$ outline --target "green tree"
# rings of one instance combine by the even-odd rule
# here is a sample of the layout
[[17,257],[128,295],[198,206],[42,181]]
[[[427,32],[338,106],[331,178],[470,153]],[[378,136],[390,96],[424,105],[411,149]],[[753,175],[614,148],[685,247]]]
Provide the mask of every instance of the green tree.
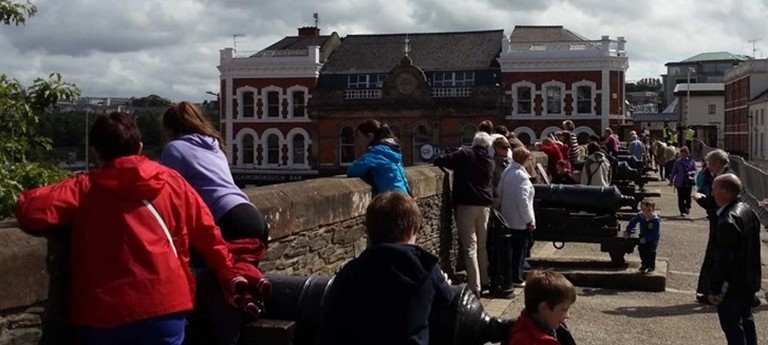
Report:
[[[0,142],[0,220],[12,216],[17,195],[23,190],[58,181],[68,175],[54,167],[28,162],[27,158],[32,150],[51,149],[51,140],[39,134],[37,130],[40,114],[55,108],[58,101],[72,101],[79,97],[79,91],[74,84],[63,81],[60,74],[52,73],[46,78],[36,78],[30,87],[25,87],[16,79],[0,74]],[[26,19],[37,13],[37,8],[28,1],[20,2],[9,0],[0,0],[0,21],[5,25],[25,25]]]

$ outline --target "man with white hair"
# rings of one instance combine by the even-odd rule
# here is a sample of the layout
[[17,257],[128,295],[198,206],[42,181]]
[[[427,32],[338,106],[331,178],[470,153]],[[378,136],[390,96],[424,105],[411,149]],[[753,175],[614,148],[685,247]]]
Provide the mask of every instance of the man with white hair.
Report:
[[638,138],[636,134],[630,135],[630,142],[628,146],[629,153],[640,161],[642,161],[645,153],[645,145]]
[[468,287],[479,297],[481,292],[481,286],[489,284],[488,269],[488,258],[486,249],[487,227],[491,205],[493,201],[492,181],[494,168],[494,161],[488,150],[492,143],[490,135],[484,132],[477,132],[471,148],[463,148],[459,150],[439,157],[433,161],[436,166],[453,170],[453,181],[452,196],[455,209],[455,215],[460,244],[460,250],[466,265]]

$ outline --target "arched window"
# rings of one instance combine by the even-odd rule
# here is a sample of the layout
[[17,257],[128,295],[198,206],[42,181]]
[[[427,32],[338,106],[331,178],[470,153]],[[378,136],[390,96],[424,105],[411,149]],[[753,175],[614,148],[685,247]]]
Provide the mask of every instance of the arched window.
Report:
[[255,153],[254,149],[255,145],[254,144],[255,140],[253,136],[249,134],[245,134],[242,139],[242,150],[241,148],[242,156],[242,160],[241,158],[243,164],[253,164],[254,162]]
[[255,111],[254,93],[252,92],[245,92],[242,94],[243,110],[243,117],[254,117]]
[[305,95],[304,91],[297,91],[293,93],[293,117],[305,117],[306,106]]
[[275,91],[268,91],[267,94],[267,117],[279,117],[280,103],[280,97],[279,92]]
[[400,138],[401,133],[399,127],[395,125],[393,125],[389,127],[395,137],[399,140]]
[[477,131],[477,127],[471,124],[467,124],[462,128],[461,139],[461,145],[464,146],[472,146],[472,141],[473,143],[474,136]]
[[518,133],[517,138],[526,146],[532,145],[531,144],[532,139],[529,133],[522,132],[524,133]]
[[294,134],[292,141],[293,153],[292,151],[293,159],[293,164],[306,164],[306,160],[305,139],[302,134]]
[[425,162],[421,155],[421,149],[424,145],[429,143],[430,139],[428,133],[427,127],[423,125],[419,125],[414,128],[413,133],[413,162],[416,163],[421,162]]
[[270,134],[267,139],[267,164],[271,164],[278,165],[280,162],[280,148],[279,137],[275,134]]
[[581,132],[577,134],[577,141],[579,145],[586,145],[589,141],[590,133],[586,132]]
[[355,135],[353,127],[346,126],[341,129],[339,139],[339,155],[341,164],[348,164],[353,162],[355,157]]

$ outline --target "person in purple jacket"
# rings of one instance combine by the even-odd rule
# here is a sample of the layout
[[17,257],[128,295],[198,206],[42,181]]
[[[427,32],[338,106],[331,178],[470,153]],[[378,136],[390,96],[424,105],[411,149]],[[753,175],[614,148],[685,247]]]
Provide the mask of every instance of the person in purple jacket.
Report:
[[[266,246],[269,238],[269,228],[264,216],[249,200],[245,193],[235,185],[225,154],[223,141],[219,132],[215,130],[205,115],[193,104],[186,102],[172,104],[165,112],[162,119],[165,135],[170,140],[163,149],[161,156],[161,164],[178,171],[198,193],[210,210],[226,242],[257,237]],[[228,306],[219,292],[218,286],[211,284],[209,271],[195,253],[192,253],[190,264],[198,282],[194,311],[190,316],[190,339],[198,339],[201,344],[234,344],[239,337],[239,332],[243,318],[239,311]]]
[[695,183],[694,176],[696,169],[695,161],[689,156],[689,149],[686,147],[682,147],[679,151],[679,158],[674,162],[669,179],[669,184],[674,186],[676,188],[678,199],[678,206],[680,214],[683,217],[690,213],[691,203],[692,189]]

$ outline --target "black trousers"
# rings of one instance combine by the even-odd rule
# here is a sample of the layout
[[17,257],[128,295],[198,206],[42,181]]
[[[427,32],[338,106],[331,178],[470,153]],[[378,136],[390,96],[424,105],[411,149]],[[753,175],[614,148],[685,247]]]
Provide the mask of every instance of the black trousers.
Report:
[[269,227],[263,214],[255,207],[249,203],[243,203],[234,207],[225,213],[217,222],[221,230],[223,238],[227,241],[248,238],[257,238],[266,244],[269,237]]
[[677,194],[678,208],[681,214],[685,213],[688,214],[691,208],[691,202],[692,186],[686,186],[682,187],[676,187]]
[[638,248],[639,254],[641,259],[641,263],[642,267],[646,267],[651,269],[655,269],[655,264],[657,252],[658,240],[653,242],[647,242],[639,245]]
[[529,231],[525,230],[515,230],[511,230],[512,238],[512,257],[511,261],[512,267],[512,279],[513,283],[520,283],[524,282],[524,269],[525,259],[528,249],[528,245],[530,237]]

